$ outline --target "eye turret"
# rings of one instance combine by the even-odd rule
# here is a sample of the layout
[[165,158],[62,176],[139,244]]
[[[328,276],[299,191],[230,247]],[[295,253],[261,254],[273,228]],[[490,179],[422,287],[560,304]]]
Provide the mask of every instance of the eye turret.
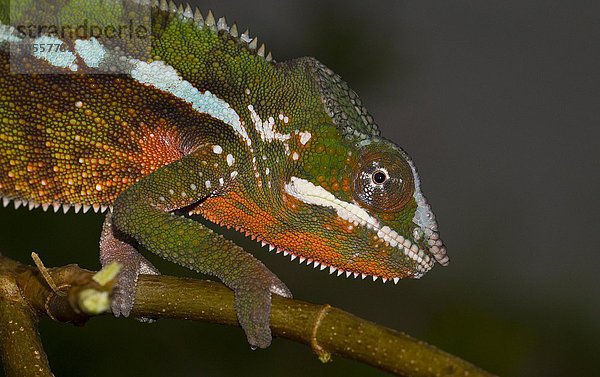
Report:
[[361,156],[361,161],[356,172],[354,182],[354,192],[355,198],[369,207],[379,211],[387,212],[398,211],[409,202],[414,192],[414,178],[409,164],[400,156],[389,153],[375,152],[370,152]]

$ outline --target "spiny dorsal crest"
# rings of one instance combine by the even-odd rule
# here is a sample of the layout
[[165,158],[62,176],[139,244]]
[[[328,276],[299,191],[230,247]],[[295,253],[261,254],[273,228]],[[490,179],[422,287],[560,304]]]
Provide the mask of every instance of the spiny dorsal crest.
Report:
[[[161,0],[154,0],[152,4],[154,7],[158,7],[161,11],[174,13],[188,20],[192,21],[200,28],[208,28],[216,33],[223,32],[227,33],[237,41],[244,44],[253,52],[257,55],[263,58],[268,62],[274,62],[271,52],[267,52],[265,44],[259,46],[258,37],[251,38],[247,29],[240,37],[236,23],[229,26],[225,17],[217,19],[210,9],[205,18],[197,7],[192,13],[192,9],[189,4],[176,6],[173,1]],[[136,2],[144,5],[149,3],[149,0],[133,0]]]
[[[336,74],[326,66],[314,59],[309,59],[321,89],[326,108],[336,125],[345,137],[360,141],[381,135],[378,127],[356,93]],[[226,19],[222,17],[217,20],[210,9],[204,19],[199,9],[195,9],[193,16],[189,4],[178,8],[173,5],[168,5],[165,0],[161,0],[160,9],[167,11],[172,10],[183,17],[193,20],[198,27],[207,27],[217,33],[222,31],[227,33],[238,41],[244,44],[257,55],[269,62],[274,61],[270,52],[266,53],[266,48],[264,44],[259,46],[258,37],[251,38],[248,29],[239,36],[237,25],[228,26]]]

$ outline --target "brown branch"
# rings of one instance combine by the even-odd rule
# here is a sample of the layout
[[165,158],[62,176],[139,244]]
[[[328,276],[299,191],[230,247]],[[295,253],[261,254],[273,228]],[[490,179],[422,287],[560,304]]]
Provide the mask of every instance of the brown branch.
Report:
[[[30,307],[21,293],[13,272],[21,270],[18,264],[3,258],[0,267],[0,355],[2,359],[7,377],[28,376],[52,376],[46,355],[45,355],[37,327],[38,316]],[[6,273],[5,269],[13,271]]]
[[[328,305],[317,305],[297,300],[286,299],[274,296],[271,319],[273,334],[309,345],[322,361],[328,361],[333,354],[353,359],[395,374],[405,376],[489,376],[492,375],[463,360],[397,331],[370,322]],[[220,283],[165,276],[141,276],[138,285],[136,301],[132,314],[137,317],[186,319],[238,326],[234,309],[232,292]],[[94,273],[74,266],[55,268],[47,270],[57,287],[66,290],[67,295],[55,293],[38,270],[18,264],[0,256],[0,275],[4,274],[2,265],[11,265],[11,270],[19,272],[14,275],[26,301],[39,313],[44,313],[57,321],[83,323],[89,316],[80,299],[81,293],[91,291],[106,292],[111,286],[102,286],[92,279]],[[0,333],[0,342],[5,343],[4,333]],[[20,359],[21,364],[30,365],[28,360]]]

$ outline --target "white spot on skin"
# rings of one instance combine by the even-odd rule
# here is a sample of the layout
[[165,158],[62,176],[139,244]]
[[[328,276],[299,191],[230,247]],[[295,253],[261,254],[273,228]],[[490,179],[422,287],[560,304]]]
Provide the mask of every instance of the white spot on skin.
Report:
[[83,103],[81,101],[77,101],[75,104],[75,106],[79,108],[83,107]]
[[312,136],[310,132],[306,131],[304,131],[299,133],[300,137],[300,142],[303,146],[304,145],[310,140]]
[[79,39],[75,41],[75,51],[82,59],[86,65],[92,68],[98,68],[101,62],[103,61],[106,54],[106,51],[100,42],[95,38],[93,37],[88,40],[83,40]]
[[250,146],[251,142],[246,130],[235,110],[231,108],[229,104],[207,90],[203,94],[189,82],[181,78],[173,67],[161,61],[155,61],[151,63],[147,63],[136,59],[130,59],[130,63],[134,65],[130,72],[131,77],[139,82],[159,89],[168,92],[185,101],[191,104],[196,111],[207,114],[222,121],[232,127],[237,134]]
[[192,184],[191,183],[190,188],[195,191],[197,188],[198,187],[194,184]]
[[52,65],[61,68],[66,68],[68,67],[73,70],[76,57],[71,51],[66,50],[63,46],[63,41],[56,37],[46,36],[40,36],[33,41],[32,44],[46,46],[43,50],[41,48],[36,51],[33,51],[33,56],[41,60],[45,60]]
[[209,189],[210,189],[212,185],[211,186],[211,182],[207,180],[205,183],[206,188]]
[[221,154],[223,152],[222,147],[218,145],[214,145],[212,149],[215,154]]
[[174,195],[174,190],[170,189],[168,191],[170,195]]
[[291,138],[291,134],[283,134],[276,132],[275,127],[275,122],[273,117],[269,117],[267,121],[263,121],[254,109],[253,105],[248,105],[248,109],[251,114],[251,118],[254,124],[256,130],[260,136],[262,141],[272,142],[275,141],[279,141],[283,142]]
[[102,190],[102,186],[99,184],[98,183],[95,187],[95,188],[97,191],[101,191]]
[[265,174],[268,175],[269,175],[270,171],[271,170],[267,167],[265,170]]
[[299,159],[299,154],[297,152],[293,152],[292,157],[293,160],[296,161]]
[[222,186],[224,185],[224,179],[223,178],[219,178],[219,185]]
[[234,157],[230,154],[228,154],[226,158],[228,166],[232,166],[233,165],[235,161]]

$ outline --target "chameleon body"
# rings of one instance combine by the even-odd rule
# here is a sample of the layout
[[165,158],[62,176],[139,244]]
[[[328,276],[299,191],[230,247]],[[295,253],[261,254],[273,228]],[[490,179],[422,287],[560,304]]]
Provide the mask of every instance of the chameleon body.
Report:
[[[235,228],[275,250],[333,273],[392,280],[423,275],[437,262],[446,265],[448,260],[433,214],[423,194],[414,164],[402,149],[379,135],[379,130],[355,93],[334,73],[312,57],[277,63],[258,42],[225,21],[172,3],[143,1],[14,1],[10,13],[6,0],[2,0],[0,34],[0,191],[4,204],[45,209],[107,212],[100,243],[101,262],[120,261],[123,265],[112,306],[115,315],[129,315],[138,274],[159,272],[136,251],[142,247],[180,265],[217,277],[234,290],[237,316],[252,346],[267,347],[271,340],[269,321],[271,293],[292,297],[285,285],[260,262],[232,242],[190,218],[194,213],[226,228]],[[18,27],[34,20],[61,21],[121,22],[148,9],[151,22],[151,43],[145,47],[131,40],[102,39],[88,34],[72,36],[37,30],[33,36]],[[31,50],[31,43],[60,45],[55,53]],[[28,70],[28,74],[13,73],[15,68]]]

